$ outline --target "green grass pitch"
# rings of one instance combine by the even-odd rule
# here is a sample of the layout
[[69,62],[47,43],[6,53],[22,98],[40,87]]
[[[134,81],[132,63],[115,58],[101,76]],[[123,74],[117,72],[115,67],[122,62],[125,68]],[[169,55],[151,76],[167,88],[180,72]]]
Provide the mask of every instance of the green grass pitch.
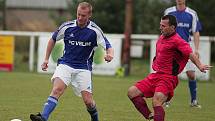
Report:
[[[9,121],[16,118],[20,119],[23,121],[29,121],[29,114],[41,111],[44,103],[49,95],[51,87],[50,79],[51,75],[32,73],[13,72],[9,73],[4,72],[0,72],[0,121]],[[144,76],[131,76],[124,78],[111,77],[103,76],[93,76],[94,98],[97,104],[99,115],[101,121],[146,121],[136,110],[127,97],[127,90],[129,86],[133,85],[136,80],[142,79]],[[188,90],[187,81],[181,81],[175,92],[175,95],[172,101],[172,104],[170,108],[166,108],[166,121],[215,121],[215,84],[213,81],[209,82],[202,82],[198,83],[198,94],[202,108],[200,109],[194,109],[189,107],[189,95]],[[71,88],[69,87],[64,94],[60,99],[59,103],[55,110],[50,117],[49,121],[90,121],[89,116],[86,110],[81,98],[75,96]],[[151,109],[151,99],[148,99],[147,101]]]

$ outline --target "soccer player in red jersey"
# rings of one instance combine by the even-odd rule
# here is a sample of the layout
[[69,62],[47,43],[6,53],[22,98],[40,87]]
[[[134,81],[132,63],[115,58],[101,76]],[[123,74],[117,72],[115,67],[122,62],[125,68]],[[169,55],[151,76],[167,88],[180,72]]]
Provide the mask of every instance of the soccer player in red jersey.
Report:
[[[164,14],[166,15],[168,14],[173,15],[176,17],[178,25],[177,23],[177,26],[176,31],[186,42],[191,43],[191,41],[195,42],[194,43],[193,50],[195,54],[199,57],[199,48],[200,36],[200,32],[202,29],[202,27],[196,11],[187,6],[186,5],[186,0],[176,0],[176,6],[170,7],[165,10]],[[197,96],[197,87],[196,70],[195,65],[190,61],[189,60],[185,67],[186,74],[188,78],[188,83],[190,94],[190,106],[196,108],[201,108],[201,106],[198,101]],[[165,105],[165,107],[169,107],[170,106],[170,102],[166,102]],[[193,39],[191,40],[191,35],[193,35]]]
[[[150,74],[144,79],[139,81],[133,86],[128,89],[128,96],[138,111],[147,119],[154,119],[154,121],[164,121],[165,116],[165,112],[162,106],[164,102],[168,101],[172,98],[174,94],[174,90],[178,84],[178,79],[177,74],[181,73],[189,59],[196,65],[201,72],[205,72],[212,66],[202,64],[196,55],[193,53],[191,48],[188,43],[181,38],[176,32],[177,23],[176,18],[172,15],[166,15],[161,18],[160,24],[160,28],[161,34],[156,44],[156,54],[153,60],[152,68],[155,72]],[[152,98],[152,103],[154,111],[154,116],[149,109],[144,98]]]

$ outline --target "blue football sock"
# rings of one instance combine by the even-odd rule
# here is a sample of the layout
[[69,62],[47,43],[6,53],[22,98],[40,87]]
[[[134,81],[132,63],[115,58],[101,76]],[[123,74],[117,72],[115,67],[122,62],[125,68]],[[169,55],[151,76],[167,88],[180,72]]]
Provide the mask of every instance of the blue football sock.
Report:
[[89,109],[86,110],[90,113],[91,117],[91,121],[99,121],[98,117],[98,113],[96,107]]
[[55,97],[49,96],[47,101],[44,105],[44,106],[43,110],[41,114],[43,118],[45,118],[46,121],[48,120],[49,116],[53,110],[54,110],[58,102],[58,101]]
[[189,82],[189,86],[191,97],[191,102],[193,102],[193,100],[196,100],[197,90],[197,81],[195,80],[190,80]]

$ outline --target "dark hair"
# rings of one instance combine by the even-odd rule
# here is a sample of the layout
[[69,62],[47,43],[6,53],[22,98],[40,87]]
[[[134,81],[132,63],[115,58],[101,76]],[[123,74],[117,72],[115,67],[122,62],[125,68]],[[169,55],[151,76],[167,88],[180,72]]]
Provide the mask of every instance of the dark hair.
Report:
[[176,29],[177,25],[177,20],[175,16],[173,15],[165,15],[160,19],[165,20],[167,20],[168,18],[169,22],[170,27],[171,25],[175,26]]

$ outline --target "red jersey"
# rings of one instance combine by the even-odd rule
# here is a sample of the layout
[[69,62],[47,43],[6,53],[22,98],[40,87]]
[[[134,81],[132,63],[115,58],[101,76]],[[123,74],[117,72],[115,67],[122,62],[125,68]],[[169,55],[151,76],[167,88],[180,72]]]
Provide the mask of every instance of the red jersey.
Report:
[[152,66],[153,70],[154,70],[159,73],[163,73],[173,75],[175,76],[181,73],[189,59],[189,54],[192,53],[192,50],[189,44],[184,40],[176,33],[173,34],[167,37],[162,35],[159,38],[156,44],[156,55],[153,60],[153,64]]

